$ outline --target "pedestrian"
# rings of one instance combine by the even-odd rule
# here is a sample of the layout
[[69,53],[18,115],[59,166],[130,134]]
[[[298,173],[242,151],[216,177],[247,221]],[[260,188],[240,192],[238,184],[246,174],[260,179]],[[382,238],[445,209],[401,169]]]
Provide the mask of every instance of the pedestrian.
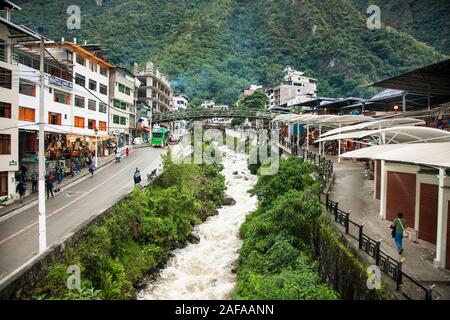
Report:
[[70,172],[72,177],[74,177],[76,170],[76,166],[74,161],[72,161],[70,168]]
[[79,160],[78,158],[76,159],[75,160],[76,173],[79,174],[81,173],[81,165]]
[[25,182],[26,180],[27,169],[25,165],[23,163],[20,168],[20,181]]
[[128,158],[129,154],[129,148],[127,147],[125,151],[126,151],[126,155]]
[[94,174],[95,169],[95,165],[92,161],[89,166],[89,171],[91,174],[92,177]]
[[49,199],[51,193],[52,198],[54,197],[53,190],[53,181],[50,175],[47,175],[46,178],[46,183],[47,195],[47,199]]
[[25,195],[26,191],[26,186],[25,182],[21,181],[19,181],[19,183],[16,188],[16,192],[19,193],[20,201],[20,203],[23,203],[23,199]]
[[60,165],[58,164],[57,168],[56,169],[56,177],[59,185],[62,182],[63,178],[63,171]]
[[407,228],[407,222],[405,218],[404,217],[403,213],[398,213],[397,216],[398,216],[393,222],[391,226],[392,230],[392,235],[395,241],[396,246],[399,254],[402,254],[404,250],[403,249],[403,239],[405,232]]
[[135,187],[141,188],[139,187],[141,187],[140,182],[141,184],[141,176],[140,172],[138,168],[137,167],[133,177],[134,179]]
[[33,170],[32,174],[31,174],[32,190],[33,193],[37,192],[38,172],[37,174],[36,170]]

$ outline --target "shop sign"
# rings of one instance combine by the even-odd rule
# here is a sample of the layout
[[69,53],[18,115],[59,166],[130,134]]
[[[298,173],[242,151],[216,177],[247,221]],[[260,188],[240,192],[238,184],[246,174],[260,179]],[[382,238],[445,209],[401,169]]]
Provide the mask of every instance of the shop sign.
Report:
[[9,166],[17,166],[18,165],[17,161],[13,160],[9,162]]
[[55,85],[67,90],[71,90],[73,89],[73,85],[72,83],[62,79],[52,76],[50,76],[49,81],[50,84]]

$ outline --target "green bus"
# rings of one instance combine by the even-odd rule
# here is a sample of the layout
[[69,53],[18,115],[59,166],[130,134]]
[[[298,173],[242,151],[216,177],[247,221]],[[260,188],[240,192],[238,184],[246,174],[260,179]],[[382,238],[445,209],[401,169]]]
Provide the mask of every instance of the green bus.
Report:
[[159,129],[153,130],[152,134],[151,145],[154,147],[164,147],[169,144],[169,131],[166,129],[163,128]]

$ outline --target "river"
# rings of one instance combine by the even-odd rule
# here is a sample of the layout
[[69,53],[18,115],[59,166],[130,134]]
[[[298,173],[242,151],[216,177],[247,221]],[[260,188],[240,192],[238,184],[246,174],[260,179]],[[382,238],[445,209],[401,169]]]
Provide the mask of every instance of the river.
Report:
[[[194,232],[200,239],[199,244],[190,244],[184,248],[173,251],[173,257],[168,261],[167,266],[161,271],[157,280],[148,283],[145,289],[138,293],[138,300],[205,300],[230,299],[235,289],[236,275],[232,273],[233,265],[239,257],[239,250],[243,242],[239,238],[239,229],[246,216],[257,207],[257,199],[249,195],[247,191],[253,187],[257,180],[256,176],[251,175],[247,168],[246,156],[242,154],[234,154],[223,146],[218,148],[227,155],[223,157],[224,169],[222,173],[225,177],[227,186],[226,195],[236,200],[236,205],[219,208],[218,215],[211,217],[202,224],[195,227]],[[233,174],[238,171],[237,175]]]

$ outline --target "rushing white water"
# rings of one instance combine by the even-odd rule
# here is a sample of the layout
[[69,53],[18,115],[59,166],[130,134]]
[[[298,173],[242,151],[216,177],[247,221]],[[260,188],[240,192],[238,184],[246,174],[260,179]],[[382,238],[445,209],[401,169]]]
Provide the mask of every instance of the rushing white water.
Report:
[[[236,276],[232,272],[233,264],[238,258],[242,242],[239,238],[239,227],[245,220],[246,215],[256,208],[257,202],[256,198],[250,196],[247,192],[256,182],[257,178],[249,173],[247,168],[246,157],[242,154],[235,154],[227,151],[226,147],[219,147],[220,151],[227,153],[223,160],[224,169],[222,173],[226,179],[227,190],[226,194],[236,201],[235,206],[227,206],[219,209],[219,214],[210,218],[202,224],[196,227],[194,232],[200,239],[199,244],[191,244],[186,247],[173,252],[174,256],[160,273],[159,279],[148,284],[146,288],[137,295],[139,300],[200,300],[229,299],[234,291],[236,280]],[[238,175],[233,175],[234,171],[238,171]]]

